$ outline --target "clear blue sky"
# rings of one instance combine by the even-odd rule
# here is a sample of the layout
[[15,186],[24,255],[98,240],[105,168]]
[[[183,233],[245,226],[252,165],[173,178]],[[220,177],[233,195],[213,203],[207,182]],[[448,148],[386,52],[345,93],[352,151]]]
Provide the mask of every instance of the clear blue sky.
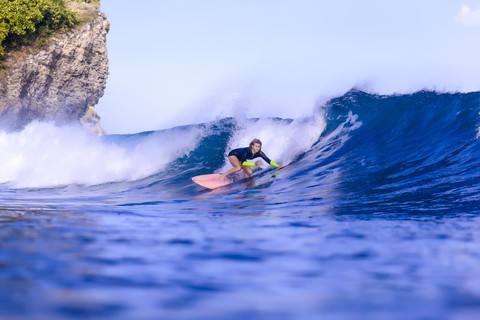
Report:
[[111,25],[108,41],[110,72],[105,93],[97,106],[104,129],[110,133],[129,133],[167,128],[178,125],[207,121],[231,115],[297,117],[311,114],[315,105],[333,96],[342,94],[354,86],[379,93],[408,92],[423,89],[434,89],[444,91],[480,91],[480,0],[388,0],[345,1],[309,0],[284,1],[280,0],[102,0],[101,10],[106,13]]

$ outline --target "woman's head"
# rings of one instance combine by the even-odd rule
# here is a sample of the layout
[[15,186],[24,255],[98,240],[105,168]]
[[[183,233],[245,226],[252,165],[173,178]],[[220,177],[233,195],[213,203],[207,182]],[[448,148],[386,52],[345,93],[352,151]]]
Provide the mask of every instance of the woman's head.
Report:
[[249,146],[250,150],[254,152],[255,153],[259,152],[261,150],[262,142],[258,139],[254,139],[250,142]]

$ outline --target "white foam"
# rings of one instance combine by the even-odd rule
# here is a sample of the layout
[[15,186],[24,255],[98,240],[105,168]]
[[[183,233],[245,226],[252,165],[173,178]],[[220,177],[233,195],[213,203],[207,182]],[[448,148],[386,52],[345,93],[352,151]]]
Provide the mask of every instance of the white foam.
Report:
[[0,162],[2,166],[0,173],[0,183],[4,183],[17,188],[32,188],[51,187],[74,184],[92,185],[118,181],[133,180],[144,178],[165,169],[172,161],[194,149],[205,132],[199,128],[191,128],[185,131],[180,128],[151,134],[141,138],[138,143],[129,146],[110,142],[88,135],[82,128],[74,126],[59,127],[46,123],[32,123],[21,132],[13,133],[0,133]]
[[[270,118],[256,119],[237,119],[237,123],[238,129],[235,131],[228,144],[225,156],[226,157],[229,151],[236,148],[247,147],[253,138],[259,138],[262,142],[262,151],[272,160],[281,165],[286,165],[293,161],[299,155],[309,150],[315,144],[326,127],[326,123],[323,112],[320,110],[310,117],[296,119],[291,122],[281,121]],[[231,168],[231,164],[227,160],[224,166],[220,171],[222,172]],[[263,163],[263,167],[269,165]]]

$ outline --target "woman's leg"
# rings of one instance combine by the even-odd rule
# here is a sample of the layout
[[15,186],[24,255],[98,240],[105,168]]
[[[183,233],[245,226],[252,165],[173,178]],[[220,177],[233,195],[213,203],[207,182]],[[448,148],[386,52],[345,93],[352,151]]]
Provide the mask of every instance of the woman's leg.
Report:
[[[253,172],[252,167],[248,166],[242,166],[242,168],[247,175],[248,176],[252,175]],[[256,166],[259,166],[261,164],[261,160],[257,160],[255,163]]]
[[242,168],[247,175],[248,176],[252,175],[253,171],[251,167],[247,166],[242,166]]
[[221,173],[220,180],[222,182],[224,182],[225,177],[233,173],[240,171],[242,168],[241,164],[238,158],[237,157],[232,155],[233,156],[229,156],[228,158],[233,167],[233,168],[222,174]]

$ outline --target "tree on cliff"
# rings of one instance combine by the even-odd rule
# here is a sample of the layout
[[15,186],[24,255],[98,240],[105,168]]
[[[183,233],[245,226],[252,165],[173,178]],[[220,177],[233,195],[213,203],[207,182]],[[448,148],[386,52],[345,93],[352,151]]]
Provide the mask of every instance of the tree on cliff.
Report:
[[[0,0],[1,49],[4,53],[3,60],[0,56],[0,72],[3,63],[8,70],[0,73],[0,131],[22,130],[31,121],[46,121],[61,125],[81,121],[91,127],[99,122],[93,109],[104,92],[108,75],[108,60],[106,44],[106,36],[109,26],[106,16],[96,8],[97,0],[74,1],[70,0]],[[75,20],[79,23],[67,33],[50,31],[48,30],[67,30],[74,25]],[[52,33],[52,37],[41,35],[46,30]],[[25,42],[32,45],[21,46]],[[101,134],[101,129],[98,129],[96,134]]]
[[78,24],[78,20],[75,14],[66,8],[64,0],[0,0],[0,60],[7,50],[14,49],[22,45],[29,44],[40,39],[45,39],[52,35],[55,31],[60,30],[66,31]]

